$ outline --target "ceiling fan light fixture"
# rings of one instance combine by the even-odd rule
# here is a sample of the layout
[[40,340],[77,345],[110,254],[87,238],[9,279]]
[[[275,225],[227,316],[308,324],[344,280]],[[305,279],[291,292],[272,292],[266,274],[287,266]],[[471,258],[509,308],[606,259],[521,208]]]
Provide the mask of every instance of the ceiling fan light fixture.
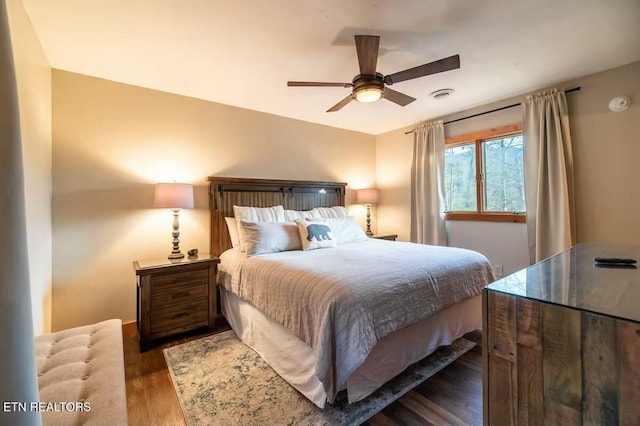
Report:
[[358,102],[367,103],[374,102],[378,100],[382,97],[383,91],[378,87],[372,87],[368,88],[364,88],[360,90],[355,93],[355,98]]
[[374,102],[382,98],[384,93],[384,83],[382,74],[377,73],[376,76],[367,76],[359,75],[354,78],[353,83],[353,90],[352,95],[355,100],[359,102],[366,103]]

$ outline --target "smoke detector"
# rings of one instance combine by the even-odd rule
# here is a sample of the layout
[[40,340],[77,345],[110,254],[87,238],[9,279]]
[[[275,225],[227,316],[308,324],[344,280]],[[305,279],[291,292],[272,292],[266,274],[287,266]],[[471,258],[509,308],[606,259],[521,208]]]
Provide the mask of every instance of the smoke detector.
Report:
[[430,96],[435,100],[441,100],[448,97],[452,94],[454,93],[454,89],[446,88],[448,89],[440,89],[430,93]]
[[614,112],[618,112],[626,110],[631,104],[631,99],[627,96],[617,96],[612,99],[609,103],[608,107],[610,111]]

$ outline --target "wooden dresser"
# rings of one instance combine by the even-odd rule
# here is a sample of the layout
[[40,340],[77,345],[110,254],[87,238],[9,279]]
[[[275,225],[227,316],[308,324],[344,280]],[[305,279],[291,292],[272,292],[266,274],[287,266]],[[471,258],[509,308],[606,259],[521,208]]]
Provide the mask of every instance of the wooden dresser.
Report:
[[594,257],[619,257],[640,259],[640,248],[597,244],[579,244],[573,248],[487,286],[483,293],[483,339],[484,425],[640,425],[640,268],[603,268],[594,265]]
[[171,261],[167,259],[143,261],[137,261],[133,263],[137,278],[137,324],[141,351],[147,351],[153,341],[195,329],[207,327],[212,329],[215,324],[217,299],[216,292],[216,277],[218,258],[208,254],[201,254],[197,257]]

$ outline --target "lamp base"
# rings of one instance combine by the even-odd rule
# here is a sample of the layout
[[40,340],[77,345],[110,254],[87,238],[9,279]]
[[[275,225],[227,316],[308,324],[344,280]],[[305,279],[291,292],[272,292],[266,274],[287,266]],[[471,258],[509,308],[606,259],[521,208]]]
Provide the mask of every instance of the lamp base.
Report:
[[366,207],[366,229],[365,233],[368,237],[372,237],[373,235],[373,233],[371,229],[370,208],[370,204],[367,204]]
[[173,209],[173,227],[172,238],[173,236],[172,245],[173,245],[172,252],[169,254],[168,259],[173,260],[177,259],[181,259],[185,257],[183,253],[180,251],[179,244],[179,209]]

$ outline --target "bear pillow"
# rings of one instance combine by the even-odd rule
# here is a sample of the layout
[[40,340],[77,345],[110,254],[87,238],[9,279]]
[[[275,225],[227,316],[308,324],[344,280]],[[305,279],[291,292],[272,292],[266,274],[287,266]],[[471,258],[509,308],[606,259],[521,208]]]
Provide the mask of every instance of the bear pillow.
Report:
[[297,227],[299,232],[303,250],[310,250],[322,248],[333,248],[337,247],[336,239],[335,239],[333,231],[327,222],[322,220],[296,220]]

